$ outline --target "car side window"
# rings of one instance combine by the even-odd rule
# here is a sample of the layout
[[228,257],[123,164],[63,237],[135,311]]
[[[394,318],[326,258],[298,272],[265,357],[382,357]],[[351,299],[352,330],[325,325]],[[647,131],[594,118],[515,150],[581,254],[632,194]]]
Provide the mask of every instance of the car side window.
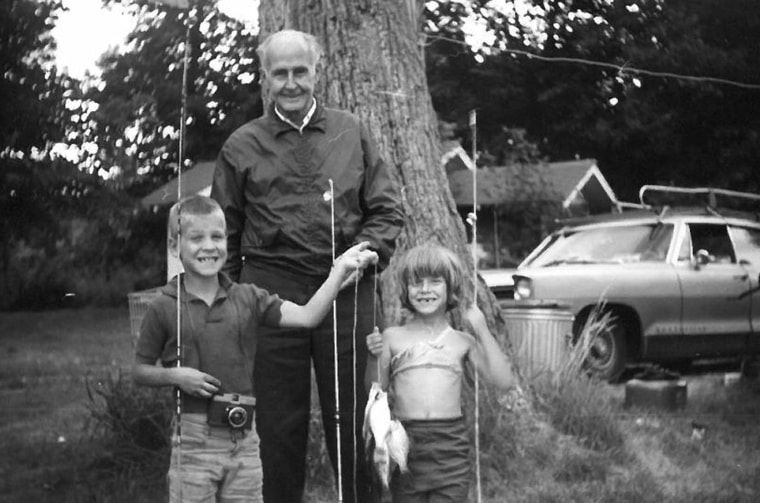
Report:
[[746,261],[756,268],[760,268],[760,229],[731,226],[730,230],[736,249],[737,259]]
[[692,257],[692,250],[690,233],[686,231],[684,238],[681,243],[678,254],[677,261],[690,261]]
[[719,224],[704,224],[692,223],[688,225],[692,244],[691,250],[693,255],[701,249],[707,250],[711,257],[711,261],[717,263],[736,263],[736,258],[731,241],[729,236],[727,226]]

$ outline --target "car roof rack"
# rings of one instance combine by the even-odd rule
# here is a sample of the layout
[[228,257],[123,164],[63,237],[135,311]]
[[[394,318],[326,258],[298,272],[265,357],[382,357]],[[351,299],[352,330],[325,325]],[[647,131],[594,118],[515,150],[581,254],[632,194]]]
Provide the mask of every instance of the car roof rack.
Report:
[[555,231],[580,225],[604,222],[625,221],[635,218],[651,218],[653,214],[652,208],[642,208],[640,209],[634,209],[622,212],[615,212],[574,216],[570,217],[558,218],[554,220],[555,227]]
[[673,210],[688,208],[698,208],[719,216],[729,216],[733,214],[742,215],[752,214],[756,220],[760,220],[760,195],[746,192],[742,192],[724,189],[703,187],[697,188],[691,188],[656,185],[643,185],[639,192],[639,198],[642,205],[651,208],[662,208],[661,214]]

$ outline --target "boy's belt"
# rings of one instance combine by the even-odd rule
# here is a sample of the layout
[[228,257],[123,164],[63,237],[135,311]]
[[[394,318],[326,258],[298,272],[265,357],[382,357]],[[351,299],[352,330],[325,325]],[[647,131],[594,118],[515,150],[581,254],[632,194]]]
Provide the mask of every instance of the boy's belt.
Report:
[[209,400],[204,398],[196,397],[183,393],[182,396],[182,412],[187,413],[201,413],[206,414],[208,408]]
[[182,413],[201,413],[206,414],[208,410],[210,399],[193,396],[186,393],[182,393]]

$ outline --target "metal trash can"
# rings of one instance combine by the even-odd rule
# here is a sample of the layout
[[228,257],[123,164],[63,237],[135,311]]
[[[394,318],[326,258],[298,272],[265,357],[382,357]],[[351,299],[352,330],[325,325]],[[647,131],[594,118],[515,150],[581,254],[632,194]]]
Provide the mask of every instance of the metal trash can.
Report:
[[144,317],[147,312],[148,307],[153,300],[160,295],[160,287],[150,289],[136,292],[132,292],[127,294],[129,305],[130,322],[132,346],[135,347],[139,338],[141,324]]
[[574,318],[573,314],[567,310],[567,306],[555,302],[537,301],[522,301],[502,300],[499,304],[504,315],[509,336],[513,344],[518,364],[526,377],[530,378],[542,373],[555,374],[567,360]]

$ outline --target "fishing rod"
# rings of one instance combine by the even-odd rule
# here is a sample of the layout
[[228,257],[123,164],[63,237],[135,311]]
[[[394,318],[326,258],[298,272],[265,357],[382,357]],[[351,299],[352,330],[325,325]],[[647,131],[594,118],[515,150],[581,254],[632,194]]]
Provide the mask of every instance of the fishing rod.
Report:
[[[181,248],[178,243],[182,235],[181,222],[181,209],[180,202],[182,198],[182,168],[184,163],[186,134],[188,71],[191,54],[191,27],[193,23],[194,16],[189,9],[185,14],[185,36],[183,52],[183,65],[181,89],[180,122],[177,173],[177,212],[176,216],[177,234],[176,242],[178,259],[181,263]],[[181,428],[182,416],[182,392],[179,385],[176,389],[175,401],[176,411],[176,459],[179,501],[182,500],[182,432]],[[181,315],[182,297],[182,274],[178,271],[177,278],[176,315],[176,335],[177,339],[176,350],[176,367],[180,368],[182,364],[182,319]]]
[[[334,356],[333,360],[334,368],[334,378],[335,410],[334,415],[336,432],[337,472],[337,477],[338,503],[343,503],[342,478],[342,464],[341,441],[340,415],[339,390],[340,390],[338,373],[339,369],[338,352],[337,311],[337,299],[333,299],[333,342]],[[330,204],[331,218],[331,234],[332,256],[333,264],[336,258],[335,223],[334,189],[333,180],[329,178],[329,192],[325,194],[325,199],[329,200]]]
[[[473,209],[469,219],[472,229],[472,249],[473,271],[473,303],[477,306],[478,288],[478,267],[477,244],[477,210],[478,206],[477,201],[477,151],[476,147],[477,137],[477,114],[476,109],[472,109],[469,115],[469,126],[471,130],[472,140],[472,185]],[[479,421],[479,379],[478,372],[474,371],[474,383],[475,405],[474,415],[475,439],[474,438],[475,448],[476,488],[477,503],[481,503],[482,499],[481,477],[480,454]]]

